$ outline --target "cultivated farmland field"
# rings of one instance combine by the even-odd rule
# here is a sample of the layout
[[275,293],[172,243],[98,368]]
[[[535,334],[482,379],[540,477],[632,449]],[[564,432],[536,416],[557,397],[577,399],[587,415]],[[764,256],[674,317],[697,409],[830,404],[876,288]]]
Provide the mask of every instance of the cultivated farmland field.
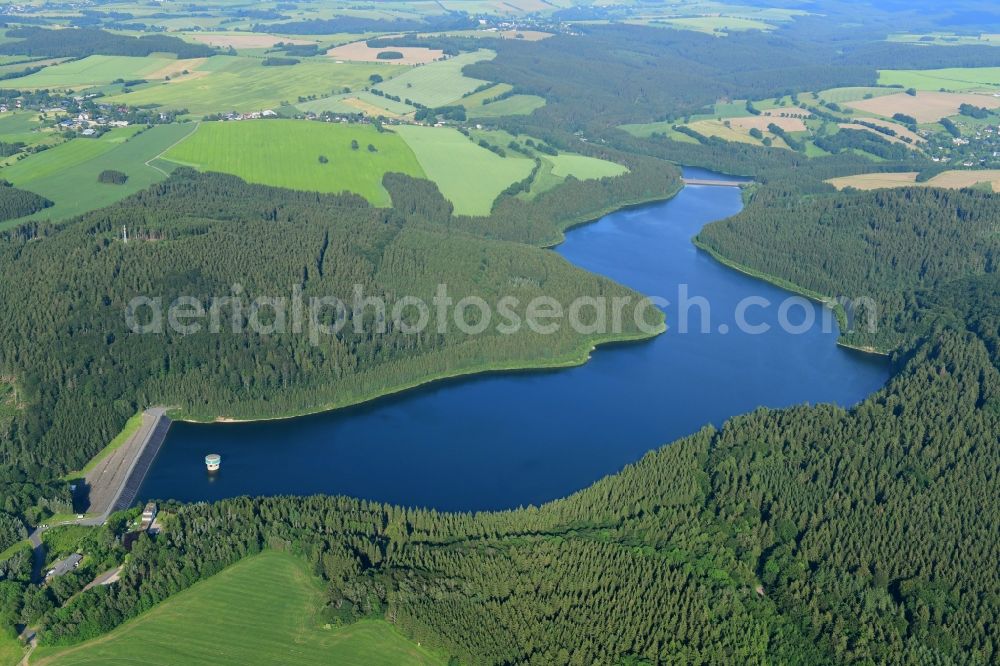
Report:
[[278,43],[303,45],[313,43],[313,41],[284,37],[263,33],[202,32],[181,35],[186,39],[216,47],[242,49],[250,49],[269,48]]
[[434,181],[447,199],[453,203],[456,214],[475,215],[488,215],[498,195],[511,184],[527,177],[533,168],[533,161],[523,158],[503,158],[475,144],[456,130],[448,128],[439,128],[405,125],[394,128],[413,150],[424,172],[428,178]]
[[593,179],[617,176],[627,172],[627,168],[620,164],[583,155],[569,154],[561,154],[556,156],[544,156],[543,160],[551,162],[553,166],[552,171],[553,175],[562,178],[572,176],[580,180]]
[[730,32],[737,32],[751,30],[759,30],[764,31],[773,30],[775,26],[758,20],[729,16],[698,16],[693,17],[659,18],[647,21],[629,21],[636,23],[653,27],[668,27],[689,30],[711,34],[726,34]]
[[35,144],[51,134],[37,131],[42,127],[38,113],[27,111],[0,113],[0,139],[6,142],[22,142],[28,144]]
[[859,86],[855,87],[848,87],[834,88],[821,91],[817,94],[819,98],[826,102],[838,103],[851,102],[864,99],[868,95],[874,97],[878,97],[895,94],[898,94],[899,90],[892,88],[868,87]]
[[[916,146],[912,143],[907,143],[897,136],[889,136],[874,129],[861,124],[852,122],[853,123],[838,123],[838,128],[862,131],[871,133],[891,143],[896,143],[904,145],[912,149],[917,150]],[[877,124],[873,122],[872,124]]]
[[165,56],[136,57],[93,55],[82,59],[51,66],[28,76],[10,80],[5,83],[22,89],[60,88],[79,89],[106,84],[118,79],[126,79],[161,78],[175,71],[179,72],[185,69],[195,69],[204,59],[180,60]]
[[528,115],[537,109],[545,106],[546,102],[544,98],[538,96],[518,94],[502,100],[485,105],[472,106],[468,107],[468,116],[474,118],[492,118],[517,115]]
[[927,70],[880,70],[879,75],[879,85],[900,85],[906,88],[929,91],[938,91],[942,89],[950,91],[974,91],[978,90],[995,91],[1000,90],[1000,67],[980,67],[976,68],[950,68]]
[[852,187],[862,190],[869,190],[912,186],[923,187],[938,187],[950,189],[959,189],[982,184],[989,184],[995,192],[1000,192],[1000,170],[949,170],[941,173],[925,182],[916,183],[917,172],[883,173],[874,173],[829,179],[828,181],[838,189]]
[[699,143],[695,139],[686,135],[673,130],[673,126],[678,123],[666,121],[659,122],[627,124],[618,127],[634,136],[641,138],[646,138],[656,134],[665,134],[672,140],[681,142],[694,143]]
[[[109,205],[166,178],[168,174],[163,170],[145,164],[195,129],[193,124],[156,125],[136,135],[138,127],[116,129],[97,139],[79,138],[40,153],[0,170],[0,177],[9,180],[17,186],[37,193],[55,202],[55,206],[42,210],[32,216],[0,224],[0,228],[14,225],[30,218],[61,220]],[[128,175],[128,180],[122,185],[102,184],[97,182],[97,176],[106,169],[120,170]]]
[[107,101],[135,106],[152,105],[170,109],[188,109],[192,115],[204,115],[229,111],[250,112],[276,107],[287,101],[293,103],[301,96],[324,93],[341,93],[344,88],[363,88],[371,74],[378,73],[386,78],[403,68],[374,64],[338,63],[332,61],[308,60],[293,66],[271,67],[263,66],[260,59],[232,56],[214,56],[189,75],[124,94],[110,96]]
[[496,57],[495,52],[483,49],[474,52],[466,53],[444,60],[417,67],[378,85],[378,89],[386,93],[405,99],[410,99],[430,107],[438,107],[459,102],[464,94],[476,89],[485,81],[464,76],[461,71],[466,65]]
[[[898,137],[904,137],[909,139],[913,145],[926,142],[925,138],[910,130],[905,126],[899,123],[885,120],[869,118],[865,118],[864,121],[871,124],[890,129],[895,132]],[[893,138],[882,133],[883,137],[889,139]]]
[[700,120],[687,125],[693,130],[705,136],[715,136],[727,141],[755,144],[760,145],[759,141],[749,135],[748,130],[744,130],[737,127],[726,127],[725,121],[711,120]]
[[[776,116],[762,115],[758,116],[747,116],[728,119],[732,126],[749,131],[754,128],[764,131],[768,130],[769,125],[773,124],[789,132],[801,132],[807,130],[806,126],[802,119]],[[796,112],[799,110],[789,111]]]
[[141,663],[148,666],[185,666],[204,662],[222,666],[256,663],[337,664],[353,665],[436,664],[442,661],[400,635],[393,627],[384,621],[367,620],[340,628],[325,628],[318,614],[322,606],[322,586],[299,558],[287,553],[266,552],[244,560],[182,592],[103,637],[70,648],[39,648],[31,659],[30,666],[93,666],[118,663]]
[[914,96],[903,93],[852,102],[846,105],[853,109],[886,117],[891,117],[896,113],[902,113],[911,116],[921,123],[936,122],[942,118],[958,114],[961,105],[966,104],[993,109],[1000,107],[1000,99],[988,95],[934,92],[919,92]]
[[[167,152],[164,159],[200,169],[233,174],[249,182],[309,191],[332,193],[347,191],[359,194],[379,207],[391,204],[388,194],[382,186],[382,178],[386,172],[399,172],[423,178],[424,172],[410,147],[398,136],[390,132],[380,133],[370,126],[287,120],[257,120],[253,121],[202,123],[196,132]],[[352,150],[351,141],[358,141],[359,150]],[[378,152],[370,152],[367,147],[371,143]],[[320,164],[320,156],[324,156],[329,162]]]
[[[408,65],[425,64],[440,59],[444,54],[441,50],[418,47],[400,47],[370,48],[365,41],[357,41],[347,44],[341,45],[327,51],[326,55],[335,59],[356,62],[380,62],[399,65]],[[399,53],[404,57],[397,59],[379,60],[378,54],[390,51]]]
[[414,112],[415,108],[404,103],[384,98],[363,90],[355,92],[327,97],[296,104],[296,108],[304,112],[310,112],[318,114],[327,111],[334,113],[355,114],[359,112],[363,112],[370,116],[384,115],[388,117],[403,116]]

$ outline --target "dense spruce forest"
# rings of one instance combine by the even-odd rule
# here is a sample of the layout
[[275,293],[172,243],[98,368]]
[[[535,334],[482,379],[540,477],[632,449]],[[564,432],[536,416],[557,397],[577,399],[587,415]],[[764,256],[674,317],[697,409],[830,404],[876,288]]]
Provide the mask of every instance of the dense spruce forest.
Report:
[[[219,335],[148,334],[131,334],[123,313],[134,296],[161,298],[166,306],[182,295],[196,298],[209,310],[209,299],[243,293],[247,307],[256,296],[311,299],[334,296],[351,306],[355,285],[362,285],[364,297],[381,297],[391,306],[399,296],[415,296],[430,304],[441,282],[455,301],[475,295],[494,305],[501,296],[514,296],[523,305],[543,294],[568,305],[576,297],[642,297],[605,279],[575,268],[553,253],[523,244],[491,240],[491,236],[552,243],[565,226],[601,215],[606,208],[673,192],[679,185],[676,168],[662,164],[596,185],[572,181],[528,203],[512,199],[498,203],[493,217],[453,218],[450,205],[433,184],[398,175],[385,178],[395,208],[378,210],[354,195],[322,195],[250,185],[234,177],[179,169],[170,179],[113,206],[63,225],[31,224],[0,235],[0,262],[7,277],[0,286],[0,369],[16,380],[23,408],[14,415],[0,439],[6,492],[1,510],[32,520],[31,506],[66,501],[64,485],[54,477],[80,467],[117,433],[130,415],[150,404],[174,404],[190,417],[287,415],[349,404],[430,379],[480,370],[582,362],[592,345],[611,338],[626,339],[642,335],[629,317],[620,331],[582,337],[567,325],[549,336],[522,326],[516,334],[499,333],[495,323],[481,335],[468,336],[453,325],[442,333],[435,324],[419,335],[404,334],[387,313],[382,334],[374,307],[365,310],[359,333],[351,319],[338,334],[315,341],[290,329],[267,336],[230,327],[232,317],[244,322],[250,313],[226,314]],[[334,312],[327,310],[321,323],[331,325]],[[122,227],[128,228],[129,243],[122,242]]]
[[847,37],[809,39],[809,33],[798,30],[771,35],[755,32],[729,34],[724,49],[720,49],[716,37],[695,32],[653,29],[626,25],[583,25],[588,48],[581,49],[575,36],[563,35],[525,44],[510,40],[496,43],[497,58],[465,67],[467,76],[506,83],[546,98],[548,104],[530,117],[531,123],[564,131],[610,127],[623,123],[679,119],[703,111],[720,99],[765,99],[800,91],[876,84],[878,68],[1000,66],[1000,51],[981,47],[957,47],[930,51],[917,45],[891,44],[872,46],[869,41]]
[[[761,188],[754,195],[756,201],[737,217],[707,225],[698,236],[699,243],[738,265],[826,297],[871,298],[878,311],[860,311],[844,338],[851,344],[890,351],[903,344],[914,327],[914,318],[928,318],[930,314],[913,305],[917,297],[942,299],[932,294],[952,285],[997,272],[1000,267],[1000,207],[996,195],[978,192],[915,188],[869,192],[831,193],[804,197],[797,190],[775,184]],[[870,332],[868,317],[875,318],[876,330]]]
[[[395,173],[384,178],[393,208],[377,209],[358,196],[316,194],[248,184],[234,177],[179,168],[168,179],[117,204],[57,225],[34,221],[0,233],[0,553],[0,632],[35,627],[43,645],[69,645],[94,638],[245,557],[268,548],[294,551],[325,581],[321,622],[340,625],[377,617],[456,664],[988,664],[1000,662],[1000,493],[1000,195],[973,190],[835,191],[826,178],[879,171],[935,171],[932,163],[871,133],[844,131],[817,140],[834,155],[810,159],[803,152],[699,138],[697,144],[626,134],[620,123],[683,119],[717,102],[876,82],[878,69],[1000,65],[996,47],[927,47],[882,41],[897,25],[885,9],[860,26],[857,3],[833,3],[828,16],[805,16],[775,30],[718,36],[621,24],[577,26],[588,47],[563,34],[539,41],[495,40],[496,59],[465,67],[465,73],[547,99],[532,115],[498,119],[495,126],[574,152],[627,165],[627,175],[583,182],[575,179],[526,201],[519,182],[496,201],[489,217],[459,217],[433,183]],[[463,372],[581,362],[594,343],[640,335],[632,325],[614,336],[487,332],[470,338],[456,330],[410,335],[371,312],[314,346],[306,335],[233,331],[247,313],[225,319],[218,335],[132,334],[122,315],[132,297],[223,296],[350,296],[355,283],[372,297],[431,296],[445,282],[453,297],[640,296],[545,251],[570,227],[622,206],[672,196],[681,186],[677,163],[752,177],[741,214],[706,226],[694,240],[717,258],[754,275],[820,298],[870,297],[877,308],[850,307],[841,341],[890,354],[893,376],[886,386],[851,409],[822,405],[753,411],[669,444],[572,496],[537,507],[486,513],[446,513],[331,496],[228,499],[211,504],[164,503],[159,536],[141,536],[126,561],[119,538],[137,509],[89,532],[85,565],[47,585],[33,582],[31,548],[15,545],[45,516],[73,509],[63,474],[81,468],[141,408],[166,403],[192,418],[282,416],[361,401],[393,389]],[[132,38],[97,30],[15,29],[0,52],[70,57],[94,54],[205,56],[216,51],[163,35]],[[343,16],[281,24],[282,33],[383,30],[391,22]],[[52,204],[42,197],[6,186],[0,188],[0,221]],[[483,46],[469,38],[405,36],[380,40],[379,45],[433,45],[451,53]],[[950,10],[927,1],[892,0],[930,30]],[[125,560],[120,582],[82,591],[93,575]],[[615,19],[621,7],[576,7],[554,15]],[[393,30],[464,27],[449,13],[435,23],[402,21]],[[279,11],[246,9],[259,31],[275,30]],[[954,10],[956,25],[978,25],[976,15]]]
[[[994,536],[1000,508],[994,488],[1000,468],[996,454],[1000,429],[1000,289],[995,270],[997,195],[917,189],[875,193],[840,192],[803,176],[797,184],[763,183],[738,217],[708,226],[701,237],[750,269],[837,293],[867,287],[892,305],[889,335],[878,342],[895,345],[895,376],[885,388],[849,411],[829,405],[753,412],[648,454],[643,460],[575,495],[537,508],[486,514],[448,514],[331,497],[228,500],[212,504],[170,506],[169,529],[155,541],[140,540],[121,585],[89,591],[57,609],[54,594],[26,583],[26,558],[8,565],[8,581],[2,584],[8,622],[39,624],[45,642],[64,645],[95,636],[185,587],[264,547],[290,549],[308,559],[328,583],[326,620],[334,624],[381,616],[415,639],[469,663],[788,663],[991,663],[1000,653],[992,627],[1000,618],[997,571],[1000,547]],[[220,177],[184,173],[130,202],[129,209],[169,200],[177,215],[168,223],[135,227],[150,238],[160,233],[167,245],[192,234],[215,233],[204,217],[257,216],[253,187],[230,183],[247,203],[231,212],[225,192],[205,195],[184,208],[186,188],[199,178],[202,189]],[[114,250],[108,236],[127,212],[113,209],[80,221],[78,232],[92,239],[91,255]],[[399,200],[407,214],[433,221],[451,210],[430,191],[413,187]],[[283,224],[317,195],[289,196],[269,224]],[[361,201],[349,197],[337,203],[348,210],[374,215]],[[384,234],[393,224],[392,215],[377,218]],[[424,234],[438,227],[433,222],[416,222]],[[831,260],[811,259],[822,245]]]
[[[286,548],[302,554],[328,582],[327,620],[338,624],[367,616],[383,617],[414,638],[471,663],[895,663],[991,663],[1000,649],[991,630],[1000,613],[996,562],[1000,551],[993,532],[1000,509],[996,493],[996,439],[1000,426],[1000,360],[971,332],[942,329],[909,349],[894,381],[852,411],[829,406],[759,411],[675,443],[570,498],[536,508],[492,514],[442,514],[332,497],[244,499],[175,507],[169,530],[154,543],[143,539],[121,585],[88,592],[58,611],[30,594],[13,614],[24,622],[43,612],[43,640],[62,645],[97,635],[185,587],[262,548]],[[994,311],[987,326],[1000,324]]]
[[0,54],[38,56],[81,58],[96,54],[140,57],[159,52],[176,54],[178,58],[195,58],[213,56],[217,52],[207,45],[190,43],[176,37],[165,35],[146,35],[138,37],[117,34],[94,28],[82,28],[70,30],[55,30],[33,27],[7,29],[6,34],[10,40],[0,45]]
[[18,189],[8,182],[0,180],[0,221],[11,220],[37,212],[53,205],[53,202],[39,195],[29,191]]

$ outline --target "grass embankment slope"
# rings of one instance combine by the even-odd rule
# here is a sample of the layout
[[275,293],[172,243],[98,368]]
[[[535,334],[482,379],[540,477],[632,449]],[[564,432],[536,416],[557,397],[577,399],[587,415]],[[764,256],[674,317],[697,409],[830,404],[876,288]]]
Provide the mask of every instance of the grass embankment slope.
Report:
[[141,411],[128,420],[120,433],[113,438],[111,442],[88,462],[81,470],[68,473],[62,477],[67,480],[81,478],[85,476],[99,465],[104,460],[118,449],[133,435],[138,431],[142,424],[143,416]]
[[16,666],[22,660],[24,653],[24,649],[19,641],[15,638],[4,636],[0,636],[0,666]]
[[390,624],[380,621],[364,621],[341,628],[325,629],[319,614],[322,604],[322,585],[299,558],[286,553],[266,552],[247,559],[173,597],[103,637],[68,648],[39,648],[30,660],[30,665],[80,666],[133,663],[148,666],[184,666],[208,662],[218,666],[252,664],[401,664],[438,664],[442,661],[397,633]]
[[[0,229],[18,224],[27,219],[42,219],[61,220],[112,204],[166,178],[168,174],[145,164],[194,130],[194,124],[156,125],[138,134],[140,127],[117,128],[98,138],[78,138],[29,157],[1,170],[0,177],[8,180],[16,186],[44,196],[55,202],[55,206],[40,211],[31,216],[0,223]],[[107,168],[125,172],[129,179],[122,185],[98,183],[98,175]]]
[[[381,181],[386,172],[398,172],[424,178],[424,172],[410,147],[398,136],[389,132],[380,133],[371,126],[285,120],[260,120],[256,121],[202,123],[194,134],[169,150],[164,157],[168,160],[200,169],[233,174],[249,182],[301,190],[334,193],[345,191],[357,193],[376,205],[386,206],[391,203]],[[358,142],[358,150],[352,148],[352,140]],[[369,143],[376,148],[376,153],[368,150]],[[320,155],[329,161],[321,164]]]

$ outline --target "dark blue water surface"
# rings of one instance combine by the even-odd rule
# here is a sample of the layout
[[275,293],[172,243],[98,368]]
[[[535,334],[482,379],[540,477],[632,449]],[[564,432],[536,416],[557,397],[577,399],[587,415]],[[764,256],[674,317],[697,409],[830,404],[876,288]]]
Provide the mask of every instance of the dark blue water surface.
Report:
[[[798,335],[780,329],[778,307],[790,294],[722,266],[689,242],[704,224],[737,213],[742,206],[738,188],[689,186],[671,201],[611,214],[595,223],[572,230],[557,252],[579,267],[607,276],[648,295],[660,295],[677,304],[679,285],[687,283],[689,298],[704,297],[711,306],[710,332],[700,333],[700,311],[690,308],[690,332],[680,333],[677,307],[666,306],[669,332],[649,342],[601,347],[586,365],[568,370],[487,375],[439,383],[356,407],[298,419],[241,424],[174,424],[140,492],[140,498],[173,498],[185,501],[212,500],[239,495],[342,494],[400,504],[450,510],[499,509],[539,503],[567,495],[641,457],[646,451],[759,406],[780,407],[801,403],[835,402],[848,407],[882,386],[889,374],[886,361],[837,347],[835,327],[824,333],[820,306],[807,305],[818,324]],[[748,309],[747,322],[772,326],[766,335],[738,332],[734,313],[740,300],[762,296],[774,305]],[[221,453],[223,465],[217,477],[208,477],[203,462],[205,453]],[[806,315],[801,303],[790,310],[786,320],[798,325]],[[719,178],[714,174],[691,170],[686,176]]]

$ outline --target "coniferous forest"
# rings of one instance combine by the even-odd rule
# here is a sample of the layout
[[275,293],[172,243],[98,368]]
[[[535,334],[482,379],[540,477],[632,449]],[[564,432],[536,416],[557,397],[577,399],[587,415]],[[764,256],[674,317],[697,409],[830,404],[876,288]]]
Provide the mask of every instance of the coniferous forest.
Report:
[[[465,67],[461,74],[506,87],[498,95],[543,97],[545,105],[530,113],[485,120],[492,132],[531,137],[541,149],[529,176],[508,186],[484,217],[460,216],[433,181],[388,172],[381,181],[393,204],[379,209],[358,195],[316,193],[252,184],[233,176],[180,166],[154,184],[113,204],[56,223],[38,219],[53,202],[18,186],[0,184],[0,222],[34,216],[0,232],[0,628],[4,641],[29,628],[44,646],[70,646],[100,636],[262,549],[284,549],[304,559],[323,583],[319,624],[335,628],[373,617],[456,664],[995,664],[1000,658],[1000,196],[984,187],[949,190],[922,186],[943,168],[920,153],[876,133],[848,128],[787,149],[708,137],[692,129],[641,137],[620,127],[632,123],[672,124],[735,102],[749,113],[759,101],[844,86],[875,86],[882,70],[1000,66],[1000,48],[984,45],[931,46],[887,40],[895,23],[885,2],[860,26],[855,3],[831,3],[828,15],[802,15],[778,29],[712,34],[618,21],[621,6],[554,9],[547,40],[492,39],[494,56]],[[416,312],[395,319],[372,308],[352,312],[337,333],[314,340],[297,330],[252,331],[249,311],[224,310],[217,336],[187,335],[176,329],[136,335],[123,315],[136,297],[155,297],[168,305],[180,296],[207,310],[213,297],[341,298],[418,296],[429,303],[443,282],[453,299],[550,296],[564,304],[579,296],[642,299],[639,293],[572,265],[550,250],[568,229],[626,206],[670,198],[682,188],[680,164],[746,177],[741,213],[706,225],[691,241],[702,251],[740,271],[837,306],[842,344],[886,356],[892,373],[886,385],[850,409],[828,404],[756,409],[655,449],[634,463],[561,500],[507,511],[452,513],[335,496],[238,497],[211,503],[162,502],[159,534],[141,534],[127,555],[121,539],[140,509],[115,513],[73,544],[88,553],[79,570],[42,582],[26,538],[47,517],[74,511],[67,475],[81,469],[142,409],[160,404],[189,419],[280,417],[351,405],[421,383],[474,372],[583,363],[596,344],[649,337],[630,317],[615,334],[503,332],[493,326],[472,337],[453,327],[407,334]],[[96,28],[53,30],[21,24],[7,32],[0,53],[65,58],[173,53],[182,58],[211,57],[216,49],[168,35],[129,36]],[[467,29],[480,23],[463,13],[389,20],[348,15],[294,20],[281,5],[252,16],[254,31],[298,35]],[[623,175],[582,180],[570,175],[548,189],[533,191],[547,156],[611,161],[628,169]],[[382,35],[377,47],[435,47],[450,55],[483,47],[470,35]],[[833,188],[831,177],[917,171],[914,185],[871,191]],[[927,18],[909,17],[911,29],[932,31],[944,10],[925,2]],[[96,575],[124,563],[118,583],[83,589]],[[987,21],[978,6],[945,18],[960,26]],[[340,315],[328,308],[314,324],[333,325]],[[24,102],[51,93],[8,91]],[[279,316],[253,313],[265,328]],[[157,110],[122,108],[153,119]]]

